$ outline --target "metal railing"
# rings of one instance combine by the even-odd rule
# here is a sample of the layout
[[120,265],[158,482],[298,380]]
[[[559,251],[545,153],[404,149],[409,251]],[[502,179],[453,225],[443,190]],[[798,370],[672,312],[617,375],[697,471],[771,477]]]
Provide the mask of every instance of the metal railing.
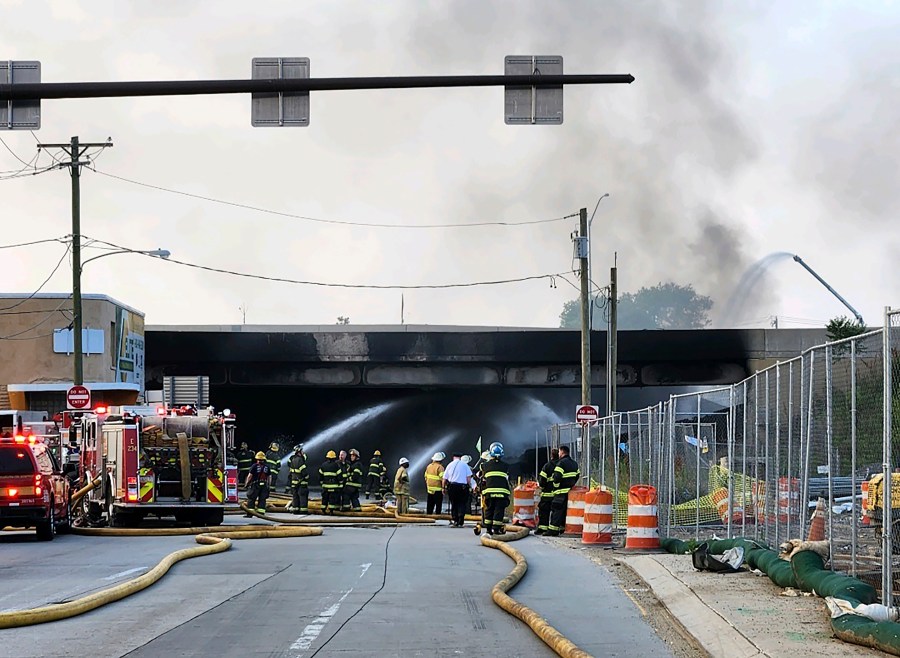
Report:
[[[573,423],[552,426],[547,432],[547,447],[568,443],[579,462],[588,464],[590,486],[604,486],[613,492],[615,530],[625,530],[628,488],[638,483],[657,488],[660,532],[669,536],[698,540],[715,534],[748,537],[776,547],[788,539],[808,537],[811,515],[820,499],[824,499],[826,536],[831,545],[832,569],[848,572],[881,588],[885,604],[893,600],[893,558],[894,545],[892,529],[895,508],[900,516],[900,472],[890,477],[900,453],[900,359],[900,311],[886,310],[884,328],[808,349],[796,358],[774,364],[734,385],[670,397],[667,401],[646,408],[610,414],[589,428],[589,441],[583,441],[581,427]],[[879,488],[878,505],[863,515],[862,483]]]

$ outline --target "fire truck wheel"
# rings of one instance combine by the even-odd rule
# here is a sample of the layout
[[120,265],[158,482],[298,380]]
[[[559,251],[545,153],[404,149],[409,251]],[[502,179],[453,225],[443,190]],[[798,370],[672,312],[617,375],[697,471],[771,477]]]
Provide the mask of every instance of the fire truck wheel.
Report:
[[72,517],[71,504],[66,505],[66,510],[64,519],[59,523],[57,527],[57,531],[61,534],[67,533],[71,531],[72,525]]
[[216,510],[207,511],[203,520],[203,525],[208,526],[216,526],[221,525],[224,521],[224,509],[220,509]]
[[51,541],[54,539],[56,532],[56,526],[52,510],[52,498],[51,503],[50,518],[44,521],[42,521],[36,524],[36,534],[38,539],[42,541]]

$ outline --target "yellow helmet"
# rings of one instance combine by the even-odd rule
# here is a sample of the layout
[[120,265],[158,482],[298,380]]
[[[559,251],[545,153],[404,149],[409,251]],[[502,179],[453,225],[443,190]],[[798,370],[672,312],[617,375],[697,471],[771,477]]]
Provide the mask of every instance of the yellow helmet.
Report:
[[274,451],[278,451],[279,449],[279,445],[278,443],[273,441],[270,445],[270,450]]
[[326,458],[329,459],[335,459],[337,456],[334,450],[329,450],[326,454]]
[[255,458],[257,460],[264,460],[266,459],[266,455],[264,452],[260,451],[256,453]]
[[374,455],[375,456],[381,456],[381,451],[379,450],[375,450]]

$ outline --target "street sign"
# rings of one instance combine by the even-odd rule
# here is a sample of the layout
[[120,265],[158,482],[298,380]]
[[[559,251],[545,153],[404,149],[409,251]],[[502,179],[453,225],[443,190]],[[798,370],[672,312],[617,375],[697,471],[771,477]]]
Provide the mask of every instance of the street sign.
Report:
[[[253,93],[251,103],[251,123],[253,127],[300,127],[309,125],[310,113],[310,99],[308,90],[301,92],[287,92]],[[310,58],[252,58],[252,79],[293,79],[310,77]]]
[[[559,125],[563,123],[563,86],[559,85],[546,87],[522,86],[505,86],[505,123],[511,125],[529,125],[540,124]],[[563,58],[559,56],[506,56],[505,61],[505,75],[563,75]]]
[[583,423],[596,422],[599,418],[599,407],[596,405],[577,405],[575,415],[576,422]]
[[[12,101],[0,102],[0,130],[39,130],[41,125],[40,108],[40,100],[18,100]],[[35,83],[41,83],[41,66],[39,61],[0,61],[0,84]]]
[[91,403],[91,394],[89,389],[84,386],[78,385],[74,385],[68,389],[66,396],[67,408],[74,410],[83,410],[89,407]]

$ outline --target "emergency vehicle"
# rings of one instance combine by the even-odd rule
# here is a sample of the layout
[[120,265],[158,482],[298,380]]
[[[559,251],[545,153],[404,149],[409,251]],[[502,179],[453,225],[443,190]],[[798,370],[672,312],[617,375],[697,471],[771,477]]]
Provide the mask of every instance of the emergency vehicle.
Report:
[[195,525],[216,525],[223,522],[225,503],[238,501],[236,464],[232,456],[236,419],[229,411],[218,415],[212,410],[191,411],[191,415],[179,415],[163,408],[152,415],[131,414],[127,407],[97,408],[90,413],[68,412],[63,413],[63,444],[76,444],[79,457],[78,474],[81,487],[99,480],[98,484],[82,498],[76,513],[89,523],[122,526],[138,523],[147,516],[168,517]]

